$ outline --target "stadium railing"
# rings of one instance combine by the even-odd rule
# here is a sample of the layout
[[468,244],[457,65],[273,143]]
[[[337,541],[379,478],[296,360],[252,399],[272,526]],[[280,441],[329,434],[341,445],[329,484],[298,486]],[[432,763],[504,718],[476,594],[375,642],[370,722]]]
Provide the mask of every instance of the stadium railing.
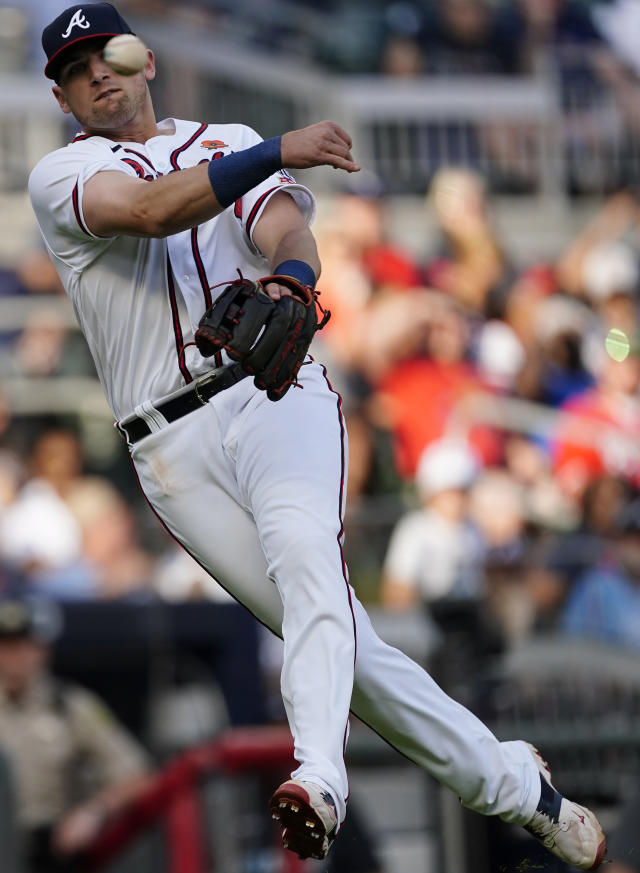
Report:
[[[602,87],[584,88],[574,97],[560,86],[551,64],[541,64],[535,75],[510,77],[418,77],[410,79],[381,76],[337,75],[293,55],[289,58],[235,42],[218,33],[184,22],[146,19],[132,23],[156,51],[158,74],[153,89],[158,113],[228,123],[246,122],[267,137],[329,117],[344,125],[353,135],[359,159],[379,177],[388,193],[423,193],[436,168],[444,164],[463,164],[475,167],[497,188],[511,194],[526,193],[550,203],[563,203],[572,189],[591,194],[603,193],[626,172],[640,164],[638,137],[629,131],[614,96]],[[29,169],[41,154],[69,139],[68,119],[63,118],[40,73],[0,75],[0,191],[15,190],[24,184]],[[327,169],[312,173],[315,191],[333,191],[345,181]]]
[[553,764],[554,780],[559,788],[593,801],[613,803],[629,798],[635,791],[640,770],[640,734],[637,727],[640,714],[640,673],[637,653],[591,640],[554,635],[546,635],[529,639],[508,652],[485,677],[483,714],[501,739],[525,738],[540,748]]
[[39,73],[20,73],[10,74],[3,72],[0,76],[0,193],[17,192],[25,187],[29,171],[44,154],[62,145],[69,139],[64,137],[67,126],[66,117],[62,115],[50,91],[50,83]]

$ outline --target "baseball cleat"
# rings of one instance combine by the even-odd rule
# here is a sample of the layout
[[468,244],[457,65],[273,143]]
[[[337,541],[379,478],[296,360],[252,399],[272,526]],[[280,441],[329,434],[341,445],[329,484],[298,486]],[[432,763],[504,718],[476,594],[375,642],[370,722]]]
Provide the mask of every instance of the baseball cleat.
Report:
[[596,870],[603,860],[606,850],[606,840],[597,818],[590,810],[561,796],[552,785],[550,768],[537,749],[528,743],[540,773],[541,795],[536,811],[531,819],[524,827],[550,851],[564,862],[582,870]]
[[301,859],[312,858],[321,860],[325,858],[336,835],[338,822],[335,804],[330,794],[313,783],[297,780],[289,780],[281,785],[274,793],[269,804],[272,818],[279,823],[283,830],[282,834],[283,846],[298,855]]

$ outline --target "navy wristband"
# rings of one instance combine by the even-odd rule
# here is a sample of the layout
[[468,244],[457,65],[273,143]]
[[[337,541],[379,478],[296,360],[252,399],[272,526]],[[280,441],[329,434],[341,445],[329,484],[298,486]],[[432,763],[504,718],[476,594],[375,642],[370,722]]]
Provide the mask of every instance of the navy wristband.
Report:
[[220,205],[225,208],[241,197],[272,174],[282,168],[281,149],[281,137],[274,137],[249,148],[228,155],[219,159],[210,161],[208,165],[208,173],[211,186]]
[[274,271],[274,275],[284,275],[296,279],[301,285],[315,288],[316,278],[314,271],[310,265],[300,260],[290,259],[279,264]]

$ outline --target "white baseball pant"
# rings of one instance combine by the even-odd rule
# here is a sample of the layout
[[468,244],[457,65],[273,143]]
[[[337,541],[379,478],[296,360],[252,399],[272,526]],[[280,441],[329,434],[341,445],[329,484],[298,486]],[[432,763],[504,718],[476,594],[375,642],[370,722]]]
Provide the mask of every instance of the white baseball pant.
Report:
[[158,517],[181,544],[240,602],[268,627],[285,639],[281,689],[299,766],[293,777],[315,782],[330,791],[336,802],[340,821],[345,815],[348,784],[344,760],[349,708],[403,754],[417,763],[457,794],[465,807],[523,825],[533,816],[540,794],[540,777],[533,758],[524,741],[499,742],[479,719],[445,694],[420,666],[378,637],[349,583],[342,553],[342,519],[347,470],[347,444],[338,395],[330,389],[323,369],[313,362],[300,368],[301,389],[292,387],[282,401],[272,402],[247,379],[214,396],[204,407],[162,427],[157,414],[144,416],[153,432],[132,447],[131,454],[142,489]]

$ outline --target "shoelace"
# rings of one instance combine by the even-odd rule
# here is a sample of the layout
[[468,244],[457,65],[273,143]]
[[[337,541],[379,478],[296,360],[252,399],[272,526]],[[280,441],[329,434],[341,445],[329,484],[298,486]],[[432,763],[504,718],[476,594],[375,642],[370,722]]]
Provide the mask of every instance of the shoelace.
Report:
[[539,837],[548,849],[555,845],[557,833],[569,831],[569,822],[560,818],[557,822],[552,820],[546,813],[540,811],[536,811],[533,817],[527,825],[525,829]]

